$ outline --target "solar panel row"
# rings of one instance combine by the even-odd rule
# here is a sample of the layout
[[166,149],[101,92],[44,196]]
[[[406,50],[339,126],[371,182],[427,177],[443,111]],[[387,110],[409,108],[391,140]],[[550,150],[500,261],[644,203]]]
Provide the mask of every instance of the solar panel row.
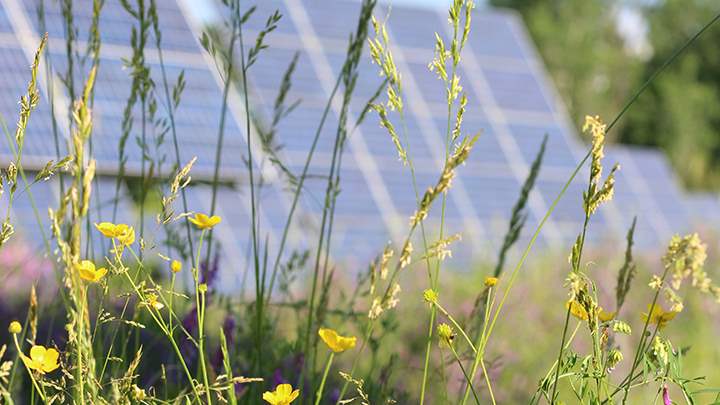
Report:
[[[578,138],[519,19],[511,13],[489,10],[475,12],[473,29],[460,73],[469,100],[464,128],[482,133],[470,161],[461,169],[448,198],[447,231],[463,233],[464,239],[455,255],[467,260],[491,257],[504,232],[510,211],[544,134],[548,134],[548,148],[537,186],[529,202],[528,229],[534,229],[587,149]],[[281,155],[293,172],[301,171],[324,106],[343,63],[347,39],[360,9],[359,2],[318,0],[268,0],[257,2],[256,16],[249,21],[245,38],[249,46],[268,15],[277,8],[284,16],[277,30],[268,37],[269,45],[250,72],[253,112],[268,117],[286,66],[297,51],[299,58],[288,100],[303,101],[280,125]],[[338,198],[333,255],[360,265],[382,249],[388,239],[400,239],[416,203],[408,169],[403,167],[376,117],[372,114],[350,137],[343,162],[342,191]],[[688,196],[678,186],[667,160],[657,151],[617,146],[608,149],[607,162],[621,162],[614,201],[601,209],[592,224],[594,242],[621,241],[634,216],[638,215],[638,246],[652,248],[663,245],[672,233],[691,230],[698,214],[712,212],[714,224],[720,222],[717,196]],[[447,112],[443,85],[428,71],[435,31],[447,35],[446,13],[408,7],[380,8],[375,14],[380,18],[390,14],[389,31],[397,64],[403,76],[407,110],[407,140],[414,163],[420,192],[435,182],[443,162]],[[184,69],[187,86],[176,117],[182,162],[198,155],[197,170],[209,174],[214,163],[217,124],[221,111],[221,82],[215,67],[196,41],[204,23],[182,1],[158,0],[166,72],[172,82]],[[117,0],[107,0],[100,25],[103,42],[95,103],[94,154],[110,172],[117,163],[121,124],[130,78],[120,59],[131,54],[128,42],[133,22]],[[248,243],[249,209],[243,161],[245,151],[244,116],[238,93],[234,93],[222,156],[222,172],[239,180],[238,189],[221,189],[217,211],[227,219],[217,236],[228,253],[223,260],[234,269],[242,268]],[[35,14],[36,2],[0,1],[0,92],[18,95],[24,91],[28,61],[36,45],[22,30],[29,28],[37,39],[39,27]],[[303,235],[317,231],[326,184],[322,176],[327,174],[339,111],[339,102],[335,102],[320,137],[302,205],[291,239],[292,247],[307,247]],[[582,224],[581,197],[587,175],[585,170],[567,192],[543,230],[542,245],[567,247]],[[261,235],[276,244],[287,214],[291,196],[280,177],[262,190]],[[42,102],[29,127],[26,157],[40,161],[56,156],[48,104]],[[57,74],[65,71],[62,15],[55,2],[45,4],[53,69]],[[382,80],[366,54],[361,63],[356,99],[351,106],[351,125]],[[191,188],[190,210],[209,211],[210,190],[206,185]],[[82,0],[75,4],[77,31],[84,35],[90,23],[91,0]],[[153,47],[146,54],[155,83],[162,85],[157,51]],[[0,112],[11,123],[18,107],[14,102],[2,101]],[[142,155],[134,142],[128,148],[129,165],[137,167]],[[22,224],[32,228],[26,206],[15,208]],[[45,206],[56,194],[37,191],[38,206]],[[99,185],[103,196],[114,189],[114,181],[106,180]],[[174,153],[168,142],[161,150],[174,162]],[[138,135],[139,113],[136,108],[133,138]],[[83,69],[75,69],[76,82],[82,81]],[[3,146],[1,156],[7,160],[10,152]],[[431,218],[429,229],[437,229],[437,221]]]

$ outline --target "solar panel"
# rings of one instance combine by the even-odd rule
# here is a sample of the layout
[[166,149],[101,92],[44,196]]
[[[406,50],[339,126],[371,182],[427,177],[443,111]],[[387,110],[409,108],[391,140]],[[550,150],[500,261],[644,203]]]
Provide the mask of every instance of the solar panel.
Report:
[[[539,180],[528,204],[528,219],[523,241],[527,239],[587,150],[580,142],[517,15],[483,8],[477,11],[460,73],[469,100],[464,125],[467,132],[482,133],[470,159],[459,171],[448,199],[446,232],[462,232],[465,240],[455,248],[457,257],[467,262],[484,257],[500,244],[512,206],[545,134],[549,140]],[[270,47],[263,51],[249,75],[253,112],[268,120],[285,68],[296,53],[300,54],[287,100],[303,102],[278,126],[280,156],[295,174],[301,170],[328,97],[342,66],[349,35],[354,28],[361,3],[347,0],[268,0],[257,2],[257,10],[245,27],[246,46],[251,46],[269,14],[278,9],[284,15],[277,29],[266,38]],[[373,113],[368,115],[365,122],[350,134],[345,151],[334,228],[332,256],[362,266],[391,239],[400,240],[417,203],[408,168],[403,167],[392,144]],[[720,212],[715,196],[691,196],[680,189],[666,160],[656,151],[623,147],[608,147],[607,166],[617,161],[624,167],[618,175],[615,201],[602,207],[592,222],[591,243],[621,242],[635,214],[638,218],[636,244],[652,249],[663,245],[671,233],[693,229],[698,210]],[[376,9],[378,19],[389,15],[388,26],[395,59],[402,76],[406,99],[407,134],[420,194],[436,182],[444,160],[447,111],[444,87],[426,67],[433,55],[434,33],[447,34],[446,11],[399,7]],[[182,162],[198,155],[196,171],[208,177],[212,172],[221,106],[221,82],[214,66],[197,42],[203,22],[186,7],[172,0],[159,0],[158,4],[166,69],[171,83],[184,69],[187,86],[176,117]],[[94,155],[107,173],[116,171],[120,130],[131,78],[120,60],[131,55],[128,42],[133,21],[117,0],[107,0],[100,24],[103,43],[95,101]],[[236,101],[230,105],[221,172],[237,180],[235,187],[219,189],[217,211],[226,219],[215,235],[224,253],[222,262],[233,270],[227,280],[234,283],[248,265],[250,214],[245,166],[246,140],[243,107]],[[7,1],[13,8],[0,7],[0,92],[16,95],[0,102],[0,112],[11,128],[17,116],[17,97],[25,91],[28,61],[37,44],[22,31],[28,27],[39,38],[39,24],[35,17],[36,2]],[[339,111],[337,102],[331,109],[321,133],[291,237],[291,247],[308,248],[307,232],[317,232],[325,191]],[[568,247],[581,227],[583,217],[581,196],[586,187],[587,169],[579,174],[545,226],[539,245]],[[261,239],[268,238],[271,250],[279,240],[291,200],[291,191],[280,176],[272,176],[260,192]],[[25,156],[40,165],[57,154],[51,138],[51,118],[43,83],[43,101],[31,120]],[[53,71],[65,72],[64,31],[60,7],[56,2],[45,2]],[[351,104],[351,128],[368,99],[383,81],[366,53],[361,62],[356,97]],[[197,184],[188,191],[190,210],[209,211],[211,188]],[[82,0],[73,6],[82,42],[91,21],[91,0]],[[128,151],[128,166],[138,172],[142,158],[133,140],[139,133],[140,123],[137,108]],[[155,84],[162,85],[158,55],[152,42],[146,56]],[[19,224],[32,228],[25,207],[18,206]],[[114,188],[114,182],[105,178],[99,185],[106,197]],[[124,213],[137,217],[124,190],[123,194]],[[173,163],[175,154],[168,139],[161,151]],[[428,237],[436,237],[437,219],[430,217]],[[87,66],[75,70],[76,83],[81,83]],[[218,6],[211,15],[222,17],[226,11]],[[0,157],[8,161],[10,152],[3,146]],[[106,207],[92,219],[109,215]],[[51,197],[38,190],[44,203]]]

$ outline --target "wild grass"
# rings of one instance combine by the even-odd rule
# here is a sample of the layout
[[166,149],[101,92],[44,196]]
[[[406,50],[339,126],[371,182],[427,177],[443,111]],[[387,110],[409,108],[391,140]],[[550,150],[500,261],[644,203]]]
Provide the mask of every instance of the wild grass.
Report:
[[[131,55],[124,63],[131,85],[119,129],[118,166],[113,190],[100,189],[93,148],[94,98],[100,64],[103,0],[95,0],[86,49],[80,51],[72,1],[62,1],[67,72],[53,72],[46,34],[38,45],[14,133],[4,129],[12,159],[0,176],[6,213],[0,232],[0,250],[12,249],[15,225],[11,214],[18,193],[27,194],[43,236],[45,255],[57,278],[59,294],[56,299],[43,299],[32,284],[26,309],[20,307],[8,327],[9,339],[0,350],[0,393],[5,403],[131,404],[292,403],[492,403],[505,402],[606,404],[648,402],[720,403],[720,392],[687,368],[688,342],[674,343],[674,324],[699,328],[697,291],[720,301],[720,289],[706,272],[707,245],[695,234],[673,237],[660,260],[639,259],[633,251],[636,222],[628,229],[626,247],[595,258],[585,247],[596,210],[613,197],[617,164],[607,171],[604,158],[605,137],[648,85],[720,18],[711,19],[653,74],[607,126],[600,117],[586,116],[585,127],[593,142],[516,258],[512,253],[526,225],[526,206],[549,150],[545,137],[514,205],[507,208],[510,220],[495,262],[482,265],[472,274],[448,274],[446,260],[463,237],[445,222],[454,178],[470,158],[482,128],[466,129],[462,119],[470,112],[459,71],[472,28],[473,0],[453,0],[448,12],[449,36],[437,33],[428,74],[435,75],[444,88],[447,108],[442,165],[432,184],[420,184],[405,112],[409,103],[393,53],[393,42],[374,0],[363,0],[354,30],[349,35],[344,62],[329,93],[299,173],[282,157],[280,124],[299,104],[288,100],[299,55],[289,59],[269,120],[263,119],[249,77],[284,18],[278,11],[265,16],[238,0],[222,0],[224,23],[206,30],[199,39],[223,82],[207,213],[191,205],[193,159],[182,162],[176,117],[185,97],[185,72],[171,78],[165,65],[161,16],[154,0],[120,0],[133,23],[129,28]],[[331,253],[346,143],[369,114],[376,114],[409,177],[417,206],[400,239],[378,247],[377,257],[359,275],[332,262]],[[214,230],[228,225],[217,213],[231,96],[236,93],[243,100],[244,170],[242,181],[251,215],[249,233],[249,274],[255,284],[249,295],[220,293],[217,288],[218,250]],[[567,263],[550,253],[533,259],[554,270],[532,294],[539,303],[521,302],[528,282],[540,283],[527,260],[543,227],[587,161],[589,177],[581,200],[584,216]],[[321,177],[324,187],[317,235],[304,234],[306,250],[287,250],[316,153],[333,108],[338,117],[331,140],[331,159]],[[29,181],[22,162],[27,126],[40,102],[49,102],[56,156]],[[276,168],[291,203],[278,240],[270,240],[259,218],[263,188],[269,187],[263,168]],[[42,63],[48,90],[58,74],[72,103],[68,109],[69,155],[64,157],[53,92],[43,99],[37,86]],[[384,80],[355,116],[360,63],[366,51]],[[41,182],[58,183],[58,206],[36,207],[32,189]],[[134,223],[117,223],[124,185],[129,185],[140,214]],[[505,355],[533,365],[519,387],[506,381],[521,371],[498,361]],[[554,343],[532,342],[543,349],[511,346],[543,328]],[[140,150],[140,173],[128,173],[129,147]],[[146,54],[156,51],[161,80],[156,83]],[[614,263],[619,270],[611,276],[595,270],[594,262]],[[112,216],[101,218],[100,203],[111,197]],[[247,23],[256,18],[265,23],[248,39]],[[552,321],[545,321],[535,308],[546,303]],[[36,9],[41,28],[45,26],[44,2]],[[42,230],[46,211],[52,235]],[[515,336],[501,331],[512,326]]]

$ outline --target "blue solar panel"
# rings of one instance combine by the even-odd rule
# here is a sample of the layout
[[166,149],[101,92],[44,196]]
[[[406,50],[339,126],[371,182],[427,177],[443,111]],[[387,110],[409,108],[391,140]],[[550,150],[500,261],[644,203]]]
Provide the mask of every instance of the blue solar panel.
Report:
[[[497,248],[506,229],[509,213],[545,133],[548,137],[547,149],[535,192],[528,203],[525,242],[587,149],[573,133],[517,15],[485,9],[474,13],[471,35],[459,74],[469,100],[463,128],[467,134],[482,132],[469,161],[460,169],[448,198],[446,231],[463,233],[464,240],[454,248],[457,256],[469,259],[487,255],[488,247]],[[266,38],[270,47],[264,50],[249,73],[251,106],[261,121],[268,122],[282,76],[296,51],[300,53],[287,103],[301,99],[303,103],[278,125],[279,156],[295,174],[301,171],[326,101],[344,62],[348,36],[355,30],[360,3],[343,0],[269,0],[257,2],[257,10],[245,27],[245,46],[252,46],[267,17],[278,8],[283,15],[277,29]],[[403,234],[417,203],[408,168],[401,165],[395,148],[373,112],[359,129],[351,133],[344,152],[332,254],[350,263],[364,264],[391,239]],[[437,181],[445,155],[446,109],[445,88],[427,66],[433,56],[434,32],[447,36],[447,11],[396,7],[378,7],[375,16],[382,20],[390,12],[388,29],[397,65],[403,77],[407,134],[420,195]],[[592,221],[591,243],[621,242],[634,215],[639,215],[635,242],[641,247],[663,246],[670,232],[689,230],[698,210],[719,211],[717,197],[688,197],[678,187],[668,163],[656,152],[630,148],[608,148],[607,167],[616,161],[624,166],[617,176],[615,201],[603,207]],[[198,155],[195,170],[206,178],[212,172],[221,106],[221,81],[198,43],[200,21],[172,0],[157,1],[167,70],[171,85],[183,69],[187,84],[176,118],[182,162]],[[133,21],[117,0],[107,0],[100,24],[103,44],[95,97],[94,155],[106,172],[116,171],[123,113],[131,79],[120,58],[131,56],[128,42]],[[222,263],[235,271],[223,275],[235,283],[247,266],[250,210],[244,159],[246,153],[244,116],[239,105],[231,105],[222,155],[222,173],[238,177],[237,189],[223,188],[218,192],[218,210],[227,225],[215,234],[224,253]],[[307,247],[306,232],[316,232],[323,205],[339,110],[337,102],[331,109],[316,150],[294,228],[302,234],[289,244],[293,247]],[[18,113],[17,98],[25,91],[30,44],[11,41],[0,47],[0,91],[11,96],[0,101],[0,111],[12,131]],[[538,243],[543,247],[570,244],[583,224],[582,193],[586,188],[587,171],[582,171],[558,205]],[[260,236],[275,246],[285,223],[292,192],[281,178],[259,189]],[[41,163],[55,156],[49,108],[43,88],[43,101],[29,123],[25,157]],[[50,53],[54,71],[64,73],[66,61],[63,46],[64,30],[58,2],[46,2],[47,26],[51,39]],[[382,80],[366,53],[361,61],[355,99],[351,102],[351,124],[357,118],[367,99],[374,94]],[[209,211],[211,187],[199,184],[188,189],[190,211]],[[91,0],[81,0],[74,5],[80,41],[85,41],[91,18]],[[127,150],[128,167],[138,172],[142,157],[134,140],[140,129],[138,107]],[[158,56],[151,39],[146,57],[155,83],[162,86]],[[137,215],[123,188],[123,220],[137,224]],[[24,2],[24,12],[38,34],[34,2]],[[4,9],[0,6],[0,32],[13,32]],[[104,196],[112,195],[114,181],[105,178],[99,183]],[[113,205],[106,201],[100,214],[91,212],[91,219],[107,218]],[[175,160],[169,133],[160,153]],[[76,88],[80,87],[88,66],[75,68]],[[33,228],[23,207],[17,207],[23,228]],[[437,230],[438,202],[427,226]],[[44,207],[51,195],[38,188]],[[217,3],[216,16],[226,16],[227,10]],[[403,127],[395,120],[399,136],[405,142]],[[10,152],[3,146],[0,156],[7,160]],[[269,162],[260,158],[260,165],[267,169]],[[161,229],[154,249],[160,249]],[[147,136],[158,133],[151,126]],[[145,223],[154,224],[149,214]]]

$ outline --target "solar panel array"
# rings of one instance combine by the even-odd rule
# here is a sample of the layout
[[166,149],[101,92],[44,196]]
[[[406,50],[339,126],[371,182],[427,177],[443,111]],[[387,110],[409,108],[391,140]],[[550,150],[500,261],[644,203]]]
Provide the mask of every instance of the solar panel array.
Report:
[[[467,260],[492,257],[506,229],[510,211],[544,135],[548,134],[548,147],[542,170],[529,202],[525,237],[534,229],[588,148],[580,142],[518,16],[508,12],[484,9],[476,12],[468,46],[464,52],[460,75],[469,99],[464,125],[467,131],[483,132],[467,164],[461,168],[448,198],[446,229],[464,235],[454,254]],[[268,45],[250,71],[251,101],[255,113],[269,115],[285,68],[297,51],[299,59],[288,99],[302,102],[280,125],[281,155],[293,172],[300,173],[322,111],[344,60],[349,33],[354,29],[361,3],[344,0],[262,0],[247,27],[246,39],[249,46],[268,15],[278,8],[283,16],[278,29],[268,36]],[[388,240],[402,238],[416,203],[409,172],[399,161],[387,134],[372,114],[349,138],[342,169],[342,190],[338,198],[332,250],[335,257],[360,266],[380,251]],[[646,248],[663,246],[672,233],[692,230],[700,218],[704,225],[720,226],[720,206],[715,195],[689,195],[681,190],[664,155],[654,150],[616,146],[607,148],[607,161],[621,163],[614,200],[602,208],[592,222],[591,243],[619,243],[634,217],[638,215],[637,245]],[[426,66],[433,56],[434,32],[449,35],[445,11],[403,7],[378,8],[376,16],[390,15],[389,32],[406,97],[409,148],[417,170],[417,182],[421,190],[435,182],[442,167],[447,114],[444,88]],[[158,4],[167,72],[171,82],[184,70],[187,84],[176,118],[182,162],[198,155],[197,174],[212,172],[221,106],[222,81],[216,68],[197,42],[203,23],[183,1],[159,0]],[[100,167],[110,174],[116,171],[123,110],[130,88],[129,74],[120,61],[132,53],[128,45],[133,21],[116,0],[106,0],[100,24],[103,42],[94,109],[94,153]],[[244,116],[239,92],[231,100],[222,159],[222,175],[239,181],[238,189],[220,189],[217,212],[225,218],[217,236],[227,253],[222,259],[234,269],[244,266],[249,236],[249,203],[243,159],[245,152]],[[28,63],[39,40],[40,26],[36,16],[36,1],[0,0],[0,90],[7,95],[20,96],[26,86]],[[307,247],[307,235],[316,231],[324,193],[339,109],[334,103],[310,169],[311,174],[290,241],[291,247]],[[586,170],[579,175],[543,229],[540,245],[568,247],[582,224],[581,196],[587,177]],[[262,172],[271,180],[262,190],[260,208],[261,236],[268,236],[271,252],[278,240],[292,198],[286,187],[265,161]],[[49,103],[43,102],[31,119],[25,153],[26,161],[43,162],[56,156]],[[45,2],[51,64],[56,73],[66,69],[62,15],[56,2]],[[366,54],[360,65],[360,78],[351,108],[351,124],[382,81]],[[20,228],[37,241],[34,216],[26,203],[19,202],[15,208]],[[198,185],[190,190],[190,210],[209,211],[210,188]],[[34,192],[40,209],[57,204],[57,184],[49,181]],[[91,0],[75,1],[75,21],[81,33],[87,33],[91,17]],[[162,84],[158,54],[152,45],[146,56],[155,83]],[[128,169],[138,170],[141,159],[139,148],[130,140]],[[0,111],[9,123],[17,114],[17,105],[6,96]],[[99,182],[100,194],[108,199],[116,184],[111,178]],[[55,111],[63,136],[67,138],[66,110]],[[124,191],[123,215],[138,216]],[[173,162],[175,155],[168,141],[161,151]],[[432,213],[428,229],[436,229],[438,212]],[[55,102],[68,105],[68,94],[60,93]],[[75,81],[82,83],[84,67],[76,69]],[[11,152],[3,145],[0,157],[7,161]],[[106,212],[90,214],[93,221],[104,219]],[[132,139],[141,125],[137,112]],[[43,101],[47,100],[47,85],[43,82]],[[66,154],[65,144],[60,144],[60,155]]]

